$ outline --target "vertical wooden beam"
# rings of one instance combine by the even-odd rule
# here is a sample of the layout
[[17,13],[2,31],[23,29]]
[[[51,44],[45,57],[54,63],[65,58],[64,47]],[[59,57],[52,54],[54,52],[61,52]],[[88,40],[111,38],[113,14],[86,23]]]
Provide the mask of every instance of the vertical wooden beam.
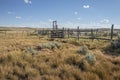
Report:
[[79,25],[77,28],[77,35],[79,41],[79,33],[80,35]]
[[48,28],[48,38],[50,38],[50,30]]
[[68,37],[69,39],[69,34],[70,32],[69,27],[67,33],[68,33]]
[[112,42],[113,37],[113,34],[114,24],[112,24],[111,29],[111,38],[110,38]]
[[64,30],[64,26],[63,29],[63,37],[65,37]]
[[53,21],[53,30],[57,30],[58,28],[57,21]]
[[56,20],[55,22],[55,29],[56,31],[58,27],[57,22]]
[[56,21],[53,21],[53,31],[54,29],[54,22]]
[[56,25],[56,30],[58,30],[58,25]]
[[91,29],[91,37],[93,43],[94,38],[93,29]]
[[63,26],[63,30],[64,32],[64,28]]
[[43,36],[45,31],[43,27],[43,29],[42,34]]

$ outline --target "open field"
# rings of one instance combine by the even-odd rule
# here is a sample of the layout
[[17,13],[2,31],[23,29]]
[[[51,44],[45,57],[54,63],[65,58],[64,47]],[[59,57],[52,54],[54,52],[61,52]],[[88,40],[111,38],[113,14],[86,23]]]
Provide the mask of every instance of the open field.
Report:
[[44,36],[40,35],[39,36],[33,35],[29,35],[29,33],[34,31],[34,29],[25,29],[23,32],[18,29],[13,29],[15,30],[9,31],[8,30],[6,34],[2,34],[5,32],[4,31],[0,33],[0,80],[120,80],[120,49],[112,49],[110,46],[110,41],[102,40],[94,40],[92,43],[92,40],[88,39],[80,39],[80,40],[73,38],[57,39],[59,38],[53,39],[49,39],[48,35]]

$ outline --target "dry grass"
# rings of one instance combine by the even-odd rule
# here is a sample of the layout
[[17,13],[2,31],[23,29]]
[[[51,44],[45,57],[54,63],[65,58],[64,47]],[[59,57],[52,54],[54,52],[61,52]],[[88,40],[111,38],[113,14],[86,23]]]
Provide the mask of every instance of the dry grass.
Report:
[[[106,54],[106,50],[105,52],[104,49],[110,43],[106,41],[99,41],[95,40],[93,44],[91,40],[81,40],[77,41],[74,39],[65,39],[64,41],[60,39],[55,39],[55,41],[60,43],[61,45],[61,47],[60,48],[56,48],[53,50],[49,48],[45,48],[40,50],[37,49],[38,45],[44,43],[51,43],[47,37],[45,38],[40,38],[40,39],[36,36],[30,36],[19,34],[19,36],[17,36],[17,38],[14,36],[13,35],[11,39],[9,36],[9,34],[6,34],[8,35],[4,38],[1,38],[0,45],[0,80],[120,80],[120,56],[118,56]],[[89,52],[93,54],[96,58],[96,62],[93,64],[92,65],[85,59],[86,55],[84,55],[77,53],[77,49],[78,51],[83,45],[87,45],[88,47]],[[28,47],[32,47],[32,49],[36,51],[36,54],[34,55],[33,56],[29,50],[28,52]],[[11,32],[10,36],[12,34]]]

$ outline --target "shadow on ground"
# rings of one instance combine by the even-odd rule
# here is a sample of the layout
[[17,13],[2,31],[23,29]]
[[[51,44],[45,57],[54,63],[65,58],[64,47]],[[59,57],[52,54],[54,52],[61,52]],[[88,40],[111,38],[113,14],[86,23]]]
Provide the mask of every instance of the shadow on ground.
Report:
[[116,56],[120,56],[120,47],[118,48],[114,48],[109,45],[107,46],[103,49],[103,50],[105,54]]

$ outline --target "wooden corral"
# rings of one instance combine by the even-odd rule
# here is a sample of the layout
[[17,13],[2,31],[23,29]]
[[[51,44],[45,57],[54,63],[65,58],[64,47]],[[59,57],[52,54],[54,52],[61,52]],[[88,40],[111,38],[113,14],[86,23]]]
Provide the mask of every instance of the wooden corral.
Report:
[[51,38],[64,38],[64,27],[62,30],[58,29],[57,21],[53,21],[53,31],[52,29],[50,35],[51,33]]
[[52,30],[51,33],[51,38],[64,38],[64,31],[62,30]]
[[41,30],[36,30],[32,33],[34,34],[39,35],[48,35],[49,34],[49,30],[39,29]]

